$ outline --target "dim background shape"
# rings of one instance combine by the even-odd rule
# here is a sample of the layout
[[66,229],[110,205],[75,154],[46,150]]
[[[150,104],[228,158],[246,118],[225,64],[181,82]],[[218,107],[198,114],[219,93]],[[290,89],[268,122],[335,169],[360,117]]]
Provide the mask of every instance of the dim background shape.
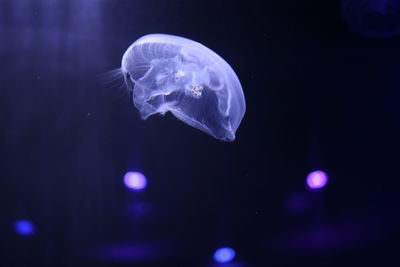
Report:
[[400,0],[342,0],[342,6],[341,8],[343,17],[346,22],[353,31],[363,36],[379,38],[385,38],[394,36],[400,33]]
[[[340,1],[181,1],[131,0],[102,1],[0,0],[0,266],[218,266],[212,257],[218,248],[231,247],[236,253],[232,266],[396,266],[399,237],[398,199],[399,181],[400,118],[398,72],[400,68],[399,37],[376,39],[354,33],[342,17]],[[119,67],[123,52],[138,37],[155,32],[168,33],[187,37],[204,44],[227,60],[238,75],[246,95],[247,111],[234,143],[220,142],[170,116],[155,116],[143,122],[133,106],[131,96],[117,81],[112,89],[99,83],[98,74]],[[324,190],[307,190],[306,176],[313,170],[322,170],[330,176]],[[129,171],[146,174],[146,190],[135,191],[126,187],[122,178]],[[15,232],[14,223],[22,219],[33,223],[35,234],[21,235]]]

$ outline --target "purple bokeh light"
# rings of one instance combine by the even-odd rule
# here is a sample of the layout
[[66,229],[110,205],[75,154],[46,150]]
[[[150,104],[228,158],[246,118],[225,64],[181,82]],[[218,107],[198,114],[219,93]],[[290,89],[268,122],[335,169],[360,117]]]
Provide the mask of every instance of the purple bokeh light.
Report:
[[318,171],[314,171],[308,174],[307,179],[307,186],[311,189],[320,189],[324,187],[327,183],[328,181],[328,175],[324,172],[320,170],[316,170]]
[[233,249],[228,247],[223,247],[225,248],[220,248],[215,251],[214,256],[214,260],[219,263],[226,263],[230,262],[234,259],[236,254],[234,250]]
[[147,184],[147,180],[145,176],[142,173],[138,172],[127,172],[124,177],[124,183],[126,186],[127,187],[134,190],[142,190],[146,188]]
[[35,233],[35,226],[31,221],[25,220],[19,220],[14,223],[14,228],[15,232],[21,235],[31,235]]

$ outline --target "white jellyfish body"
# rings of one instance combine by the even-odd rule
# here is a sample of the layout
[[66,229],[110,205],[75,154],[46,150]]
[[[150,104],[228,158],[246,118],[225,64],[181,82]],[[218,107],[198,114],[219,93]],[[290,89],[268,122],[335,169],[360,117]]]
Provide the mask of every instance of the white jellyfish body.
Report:
[[176,36],[164,34],[149,34],[140,38],[131,45],[124,54],[121,68],[127,85],[133,92],[133,100],[143,119],[147,119],[149,116],[157,113],[164,114],[169,111],[176,117],[186,123],[207,133],[220,140],[231,141],[235,140],[235,133],[245,113],[245,100],[242,88],[237,76],[229,64],[213,51],[201,44],[192,40]]

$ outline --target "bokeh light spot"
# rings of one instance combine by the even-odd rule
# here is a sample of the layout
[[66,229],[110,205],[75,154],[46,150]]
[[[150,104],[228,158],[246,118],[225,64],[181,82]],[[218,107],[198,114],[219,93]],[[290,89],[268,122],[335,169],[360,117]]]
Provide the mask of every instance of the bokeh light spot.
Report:
[[35,233],[35,225],[31,222],[27,220],[19,220],[14,223],[14,226],[15,232],[21,235],[31,235]]
[[316,171],[314,171],[308,174],[307,179],[307,186],[311,189],[320,189],[324,187],[327,184],[328,180],[328,176],[325,172],[318,170]]
[[145,176],[142,173],[138,172],[127,172],[124,177],[124,183],[126,186],[127,187],[134,190],[142,190],[146,188],[147,184],[147,180]]
[[232,248],[226,247],[217,249],[214,255],[214,260],[219,263],[226,263],[232,261],[235,257],[236,253],[235,252]]

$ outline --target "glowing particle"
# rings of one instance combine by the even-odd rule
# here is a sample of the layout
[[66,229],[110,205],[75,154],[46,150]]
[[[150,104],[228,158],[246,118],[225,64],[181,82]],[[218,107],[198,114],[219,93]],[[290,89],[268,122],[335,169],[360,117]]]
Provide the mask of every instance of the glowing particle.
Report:
[[320,189],[324,187],[327,184],[328,180],[328,176],[325,172],[318,170],[316,171],[314,171],[308,174],[307,179],[307,184],[310,189]]
[[234,250],[233,249],[228,247],[223,247],[225,248],[220,248],[215,251],[214,256],[214,260],[219,263],[226,263],[230,262],[234,259],[236,254]]
[[125,186],[131,189],[136,190],[142,190],[146,188],[147,184],[147,180],[145,176],[142,173],[138,172],[127,172],[124,177],[124,182]]
[[19,220],[14,223],[14,228],[15,232],[21,235],[31,235],[35,233],[35,226],[31,221],[25,220]]

